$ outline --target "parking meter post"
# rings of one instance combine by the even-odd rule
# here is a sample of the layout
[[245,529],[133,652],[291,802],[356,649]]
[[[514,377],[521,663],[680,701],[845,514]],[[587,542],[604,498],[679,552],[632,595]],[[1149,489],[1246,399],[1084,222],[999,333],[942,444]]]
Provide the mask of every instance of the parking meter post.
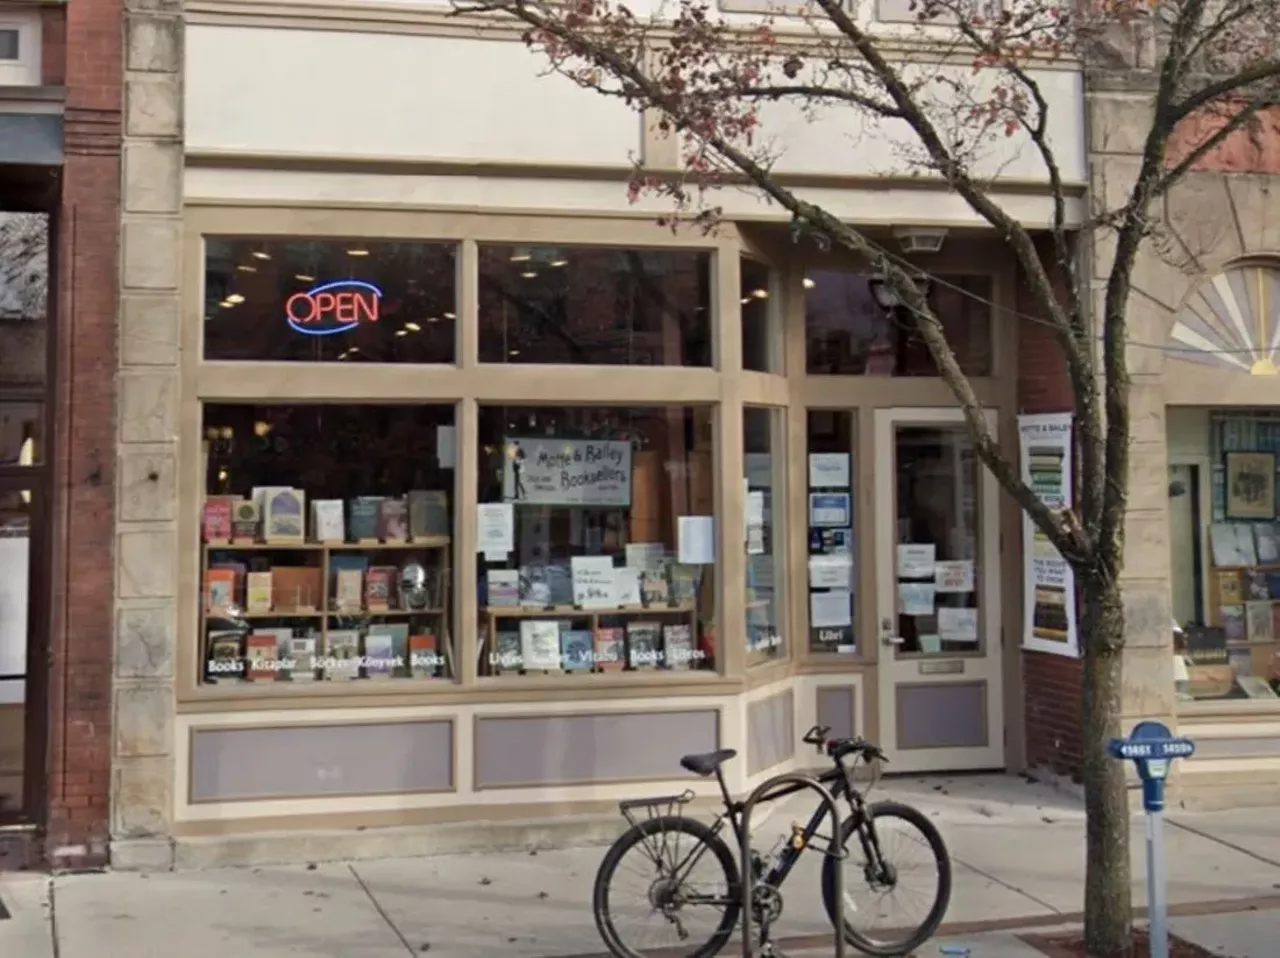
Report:
[[[770,800],[770,793],[783,786],[800,785],[817,792],[823,807],[830,815],[832,826],[832,845],[825,850],[825,854],[838,858],[844,858],[844,850],[835,846],[840,830],[839,807],[830,791],[815,777],[799,773],[784,773],[769,779],[754,789],[742,807],[739,830],[740,879],[742,883],[741,921],[742,925],[742,958],[753,958],[752,931],[755,880],[750,843],[750,820],[755,807],[762,800]],[[838,865],[834,870],[833,883],[835,938],[835,958],[845,958],[843,868]],[[767,940],[761,944],[768,946]]]
[[1108,744],[1109,753],[1116,759],[1134,761],[1142,786],[1143,807],[1146,814],[1146,857],[1148,877],[1148,923],[1149,951],[1151,958],[1168,958],[1169,952],[1163,833],[1163,815],[1165,804],[1165,784],[1172,760],[1191,756],[1195,750],[1194,743],[1188,739],[1175,737],[1164,724],[1152,721],[1137,723],[1128,738],[1114,738]]

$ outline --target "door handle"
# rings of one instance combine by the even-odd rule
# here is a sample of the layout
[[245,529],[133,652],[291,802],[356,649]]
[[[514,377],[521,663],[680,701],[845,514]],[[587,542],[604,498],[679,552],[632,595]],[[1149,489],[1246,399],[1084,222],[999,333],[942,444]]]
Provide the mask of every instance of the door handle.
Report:
[[892,619],[886,617],[882,619],[881,628],[882,644],[886,646],[896,646],[904,644],[904,638],[893,634],[894,623]]
[[904,644],[905,640],[901,636],[886,635],[882,637],[882,643],[886,646],[899,646]]

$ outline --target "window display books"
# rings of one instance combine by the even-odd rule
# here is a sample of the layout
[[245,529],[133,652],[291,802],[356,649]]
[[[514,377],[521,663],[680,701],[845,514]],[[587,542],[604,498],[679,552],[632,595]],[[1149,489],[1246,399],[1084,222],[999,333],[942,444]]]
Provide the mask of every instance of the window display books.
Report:
[[245,645],[245,654],[246,664],[245,677],[250,681],[274,681],[277,676],[279,652],[279,637],[273,633],[256,633],[248,636]]
[[1245,613],[1245,604],[1234,604],[1221,606],[1219,610],[1221,625],[1227,641],[1242,641],[1246,639]]
[[553,620],[525,620],[520,623],[521,654],[523,661],[523,666],[526,671],[560,671],[561,664],[560,624]]
[[206,499],[203,509],[202,524],[203,540],[207,543],[227,543],[232,537],[232,518],[233,504],[237,501],[235,497],[216,496]]
[[314,634],[302,637],[290,637],[287,642],[288,656],[292,663],[292,667],[289,674],[290,679],[294,682],[311,682],[315,679],[318,636]]
[[380,501],[377,524],[377,537],[380,541],[397,543],[407,541],[409,537],[409,521],[407,504],[403,498],[387,498]]
[[567,671],[575,671],[590,670],[594,662],[593,636],[589,630],[564,630],[560,635],[562,667]]
[[332,605],[336,611],[356,613],[362,610],[364,597],[364,573],[357,569],[339,569],[336,573]]
[[655,668],[662,663],[663,653],[660,646],[661,638],[661,624],[657,622],[641,621],[634,621],[627,624],[627,638],[628,664],[633,669]]
[[358,679],[360,651],[360,634],[358,630],[329,630],[326,639],[325,657],[322,664],[325,678],[332,681]]
[[1248,523],[1230,522],[1214,522],[1210,528],[1211,547],[1214,565],[1220,567],[1250,567],[1258,563],[1252,527]]
[[220,679],[241,679],[244,671],[243,652],[243,635],[238,631],[213,631],[209,633],[206,660],[206,679],[216,681]]
[[361,496],[349,501],[349,533],[352,540],[359,542],[372,542],[378,539],[378,523],[382,496]]
[[545,608],[552,604],[551,586],[547,579],[547,567],[535,565],[528,565],[520,567],[519,574],[519,604],[524,607]]
[[272,612],[272,574],[269,570],[264,572],[247,572],[246,597],[246,611],[251,614],[260,614]]
[[1246,630],[1248,641],[1252,643],[1271,642],[1276,638],[1273,628],[1273,620],[1272,603],[1268,600],[1249,601],[1245,605],[1245,616]]
[[595,667],[601,671],[610,671],[622,669],[624,665],[625,631],[621,628],[611,627],[597,629],[594,638],[594,645],[593,654]]
[[665,626],[663,631],[665,664],[669,669],[678,670],[686,670],[690,668],[695,658],[695,652],[691,627],[687,624],[674,624]]
[[366,676],[371,679],[389,679],[394,673],[398,665],[395,653],[395,643],[392,635],[378,626],[369,630],[364,639],[364,665]]
[[394,583],[397,570],[393,567],[379,567],[370,567],[365,577],[365,607],[369,612],[386,611],[391,610],[394,594]]
[[432,536],[450,536],[450,527],[447,492],[439,490],[411,490],[408,495],[409,533],[414,540]]
[[490,665],[494,674],[500,674],[504,672],[523,670],[522,638],[518,631],[498,631],[496,638],[496,647],[490,658]]
[[212,613],[222,612],[236,606],[237,576],[233,569],[213,567],[205,571],[205,583],[206,609]]
[[434,676],[445,664],[445,660],[438,650],[436,636],[427,632],[408,636],[409,672],[411,676]]
[[305,491],[289,488],[267,490],[263,500],[262,525],[264,541],[301,542],[305,537]]
[[312,504],[312,528],[315,541],[323,543],[342,543],[345,539],[345,524],[342,500],[314,500]]
[[487,605],[493,607],[517,607],[520,603],[520,576],[517,570],[503,570],[491,569],[486,572],[487,594]]
[[259,535],[261,514],[259,504],[252,500],[241,499],[234,502],[232,506],[232,542],[237,543],[251,543],[256,541]]
[[1275,523],[1255,523],[1253,528],[1258,562],[1262,564],[1280,564],[1280,530]]
[[323,571],[317,566],[275,566],[272,570],[272,606],[274,610],[284,612],[313,612],[319,610],[322,597]]

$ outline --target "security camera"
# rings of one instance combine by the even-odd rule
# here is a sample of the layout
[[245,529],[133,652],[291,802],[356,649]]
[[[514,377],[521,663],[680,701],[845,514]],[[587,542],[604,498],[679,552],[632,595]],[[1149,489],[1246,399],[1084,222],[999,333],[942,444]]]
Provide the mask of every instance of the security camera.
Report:
[[947,228],[915,227],[898,227],[893,229],[893,234],[898,241],[904,253],[910,254],[923,253],[938,253],[942,247],[948,232]]

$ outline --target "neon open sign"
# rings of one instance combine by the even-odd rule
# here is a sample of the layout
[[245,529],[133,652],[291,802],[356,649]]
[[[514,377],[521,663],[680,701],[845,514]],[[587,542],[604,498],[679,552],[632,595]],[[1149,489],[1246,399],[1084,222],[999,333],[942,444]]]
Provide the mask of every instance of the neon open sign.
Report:
[[378,320],[382,291],[373,284],[355,280],[341,280],[316,286],[305,292],[296,293],[286,301],[285,308],[288,323],[295,331],[309,335],[330,335],[351,330],[362,322]]

